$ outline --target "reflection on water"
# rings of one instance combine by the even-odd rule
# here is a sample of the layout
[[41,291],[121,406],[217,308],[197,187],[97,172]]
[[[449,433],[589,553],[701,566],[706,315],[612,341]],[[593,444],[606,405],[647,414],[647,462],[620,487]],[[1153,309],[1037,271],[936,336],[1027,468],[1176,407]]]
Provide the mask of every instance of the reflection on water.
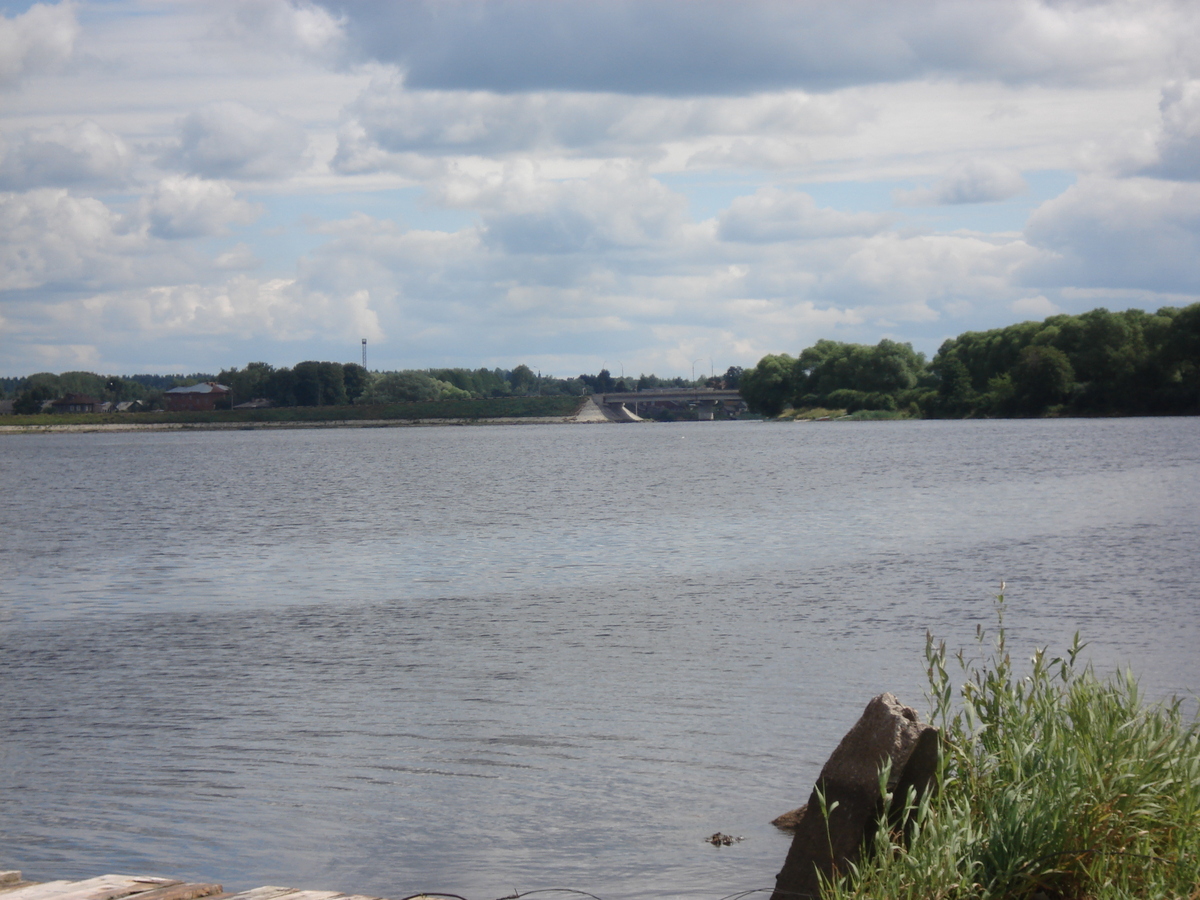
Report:
[[[871,695],[886,689],[921,707],[921,648],[927,627],[959,645],[994,617],[989,596],[1007,579],[1014,648],[1063,643],[1081,629],[1099,666],[1132,664],[1156,696],[1198,687],[1195,551],[1200,544],[1200,423],[1193,419],[783,425],[748,423],[6,437],[1,443],[9,488],[0,499],[0,709],[0,864],[45,879],[130,870],[220,880],[230,889],[277,883],[403,896],[425,888],[487,899],[518,890],[567,886],[604,896],[717,896],[772,884],[788,842],[765,823],[804,798],[822,761]],[[701,839],[719,829],[748,839],[718,850]]]

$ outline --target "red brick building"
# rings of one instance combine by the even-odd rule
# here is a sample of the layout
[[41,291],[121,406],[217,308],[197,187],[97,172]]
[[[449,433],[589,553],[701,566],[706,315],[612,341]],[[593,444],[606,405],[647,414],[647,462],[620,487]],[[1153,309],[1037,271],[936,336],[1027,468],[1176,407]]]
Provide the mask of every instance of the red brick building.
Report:
[[226,408],[232,391],[229,387],[215,382],[207,382],[174,388],[164,392],[164,403],[167,411],[199,411],[216,409],[219,404]]

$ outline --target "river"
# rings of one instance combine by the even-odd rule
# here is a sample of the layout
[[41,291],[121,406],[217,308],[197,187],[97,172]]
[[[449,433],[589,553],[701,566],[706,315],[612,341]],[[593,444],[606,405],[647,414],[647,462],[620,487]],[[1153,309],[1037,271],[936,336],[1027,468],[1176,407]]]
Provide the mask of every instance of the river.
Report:
[[[872,695],[888,689],[924,711],[922,649],[927,628],[956,648],[995,622],[994,596],[1004,580],[1011,648],[1062,647],[1079,630],[1098,669],[1132,666],[1153,698],[1200,688],[1200,418],[1155,419],[777,424],[757,422],[3,436],[4,485],[0,506],[0,865],[41,881],[123,871],[221,881],[230,890],[273,883],[399,897],[427,889],[489,900],[517,891],[567,887],[604,897],[713,897],[772,885],[789,843],[768,821],[804,800],[823,761]],[[717,849],[702,840],[718,829],[746,840]]]

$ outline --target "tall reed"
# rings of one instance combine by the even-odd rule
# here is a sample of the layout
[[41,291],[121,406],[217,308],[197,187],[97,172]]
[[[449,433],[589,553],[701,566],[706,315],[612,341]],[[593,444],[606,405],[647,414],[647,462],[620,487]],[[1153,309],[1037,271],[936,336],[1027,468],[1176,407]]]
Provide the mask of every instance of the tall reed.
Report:
[[[880,824],[873,851],[842,877],[826,886],[826,896],[838,900],[993,898],[1200,898],[1200,722],[1185,713],[1182,700],[1147,705],[1129,671],[1101,680],[1090,665],[1079,666],[1079,634],[1064,656],[1049,658],[1044,649],[1034,652],[1027,672],[1017,673],[1006,644],[1003,596],[998,598],[998,627],[993,637],[980,628],[975,637],[984,657],[970,660],[961,650],[953,657],[966,680],[956,689],[947,667],[946,645],[927,635],[926,652],[933,724],[942,730],[944,741],[937,792],[913,803],[910,823],[903,834]],[[881,791],[886,792],[886,773],[881,773]]]

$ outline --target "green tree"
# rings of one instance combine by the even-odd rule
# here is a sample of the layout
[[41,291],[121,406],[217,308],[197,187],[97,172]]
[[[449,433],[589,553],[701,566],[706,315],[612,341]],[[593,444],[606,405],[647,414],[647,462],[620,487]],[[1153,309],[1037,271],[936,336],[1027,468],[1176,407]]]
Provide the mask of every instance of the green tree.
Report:
[[219,372],[216,379],[219,383],[229,386],[232,391],[234,404],[246,402],[253,399],[271,397],[270,382],[275,370],[270,364],[263,362],[250,362],[241,371],[237,367]]
[[1022,351],[1011,373],[1014,403],[1018,412],[1028,415],[1040,415],[1051,407],[1064,403],[1070,395],[1074,382],[1074,371],[1066,353],[1054,347],[1031,344]]
[[343,364],[343,379],[346,396],[351,403],[356,402],[370,384],[371,377],[369,372],[361,365],[353,363]]
[[939,416],[962,417],[974,411],[978,402],[977,394],[972,387],[970,375],[965,365],[957,356],[949,355],[943,357],[939,355],[932,367],[938,379],[936,410]]
[[743,372],[738,390],[751,411],[767,416],[778,416],[789,404],[795,392],[794,378],[797,361],[788,354],[765,355],[754,368]]
[[535,393],[537,389],[538,376],[526,365],[521,364],[512,370],[509,379],[512,393],[516,395],[525,396]]
[[85,395],[98,399],[103,398],[107,392],[107,386],[106,379],[94,373],[81,371],[63,372],[59,377],[59,389],[62,395],[73,393]]
[[55,393],[48,385],[44,383],[36,383],[20,392],[14,401],[13,410],[16,414],[28,415],[40,413],[44,402],[55,398]]
[[[863,395],[889,395],[891,401],[861,399],[857,408],[876,409],[895,408],[901,394],[915,388],[928,371],[924,355],[915,352],[911,345],[884,339],[874,346],[822,340],[801,352],[795,365],[796,405],[829,405],[841,408],[850,408],[830,397],[835,392],[850,391]],[[846,400],[851,395],[841,394],[841,400]]]
[[307,406],[345,405],[348,401],[345,388],[343,364],[328,362],[306,361],[297,364],[293,370],[295,379],[294,390],[297,405]]
[[446,389],[462,391],[450,384],[430,377],[426,373],[411,371],[385,373],[374,378],[371,384],[361,396],[360,402],[370,404],[384,404],[402,402],[427,401],[440,399]]

